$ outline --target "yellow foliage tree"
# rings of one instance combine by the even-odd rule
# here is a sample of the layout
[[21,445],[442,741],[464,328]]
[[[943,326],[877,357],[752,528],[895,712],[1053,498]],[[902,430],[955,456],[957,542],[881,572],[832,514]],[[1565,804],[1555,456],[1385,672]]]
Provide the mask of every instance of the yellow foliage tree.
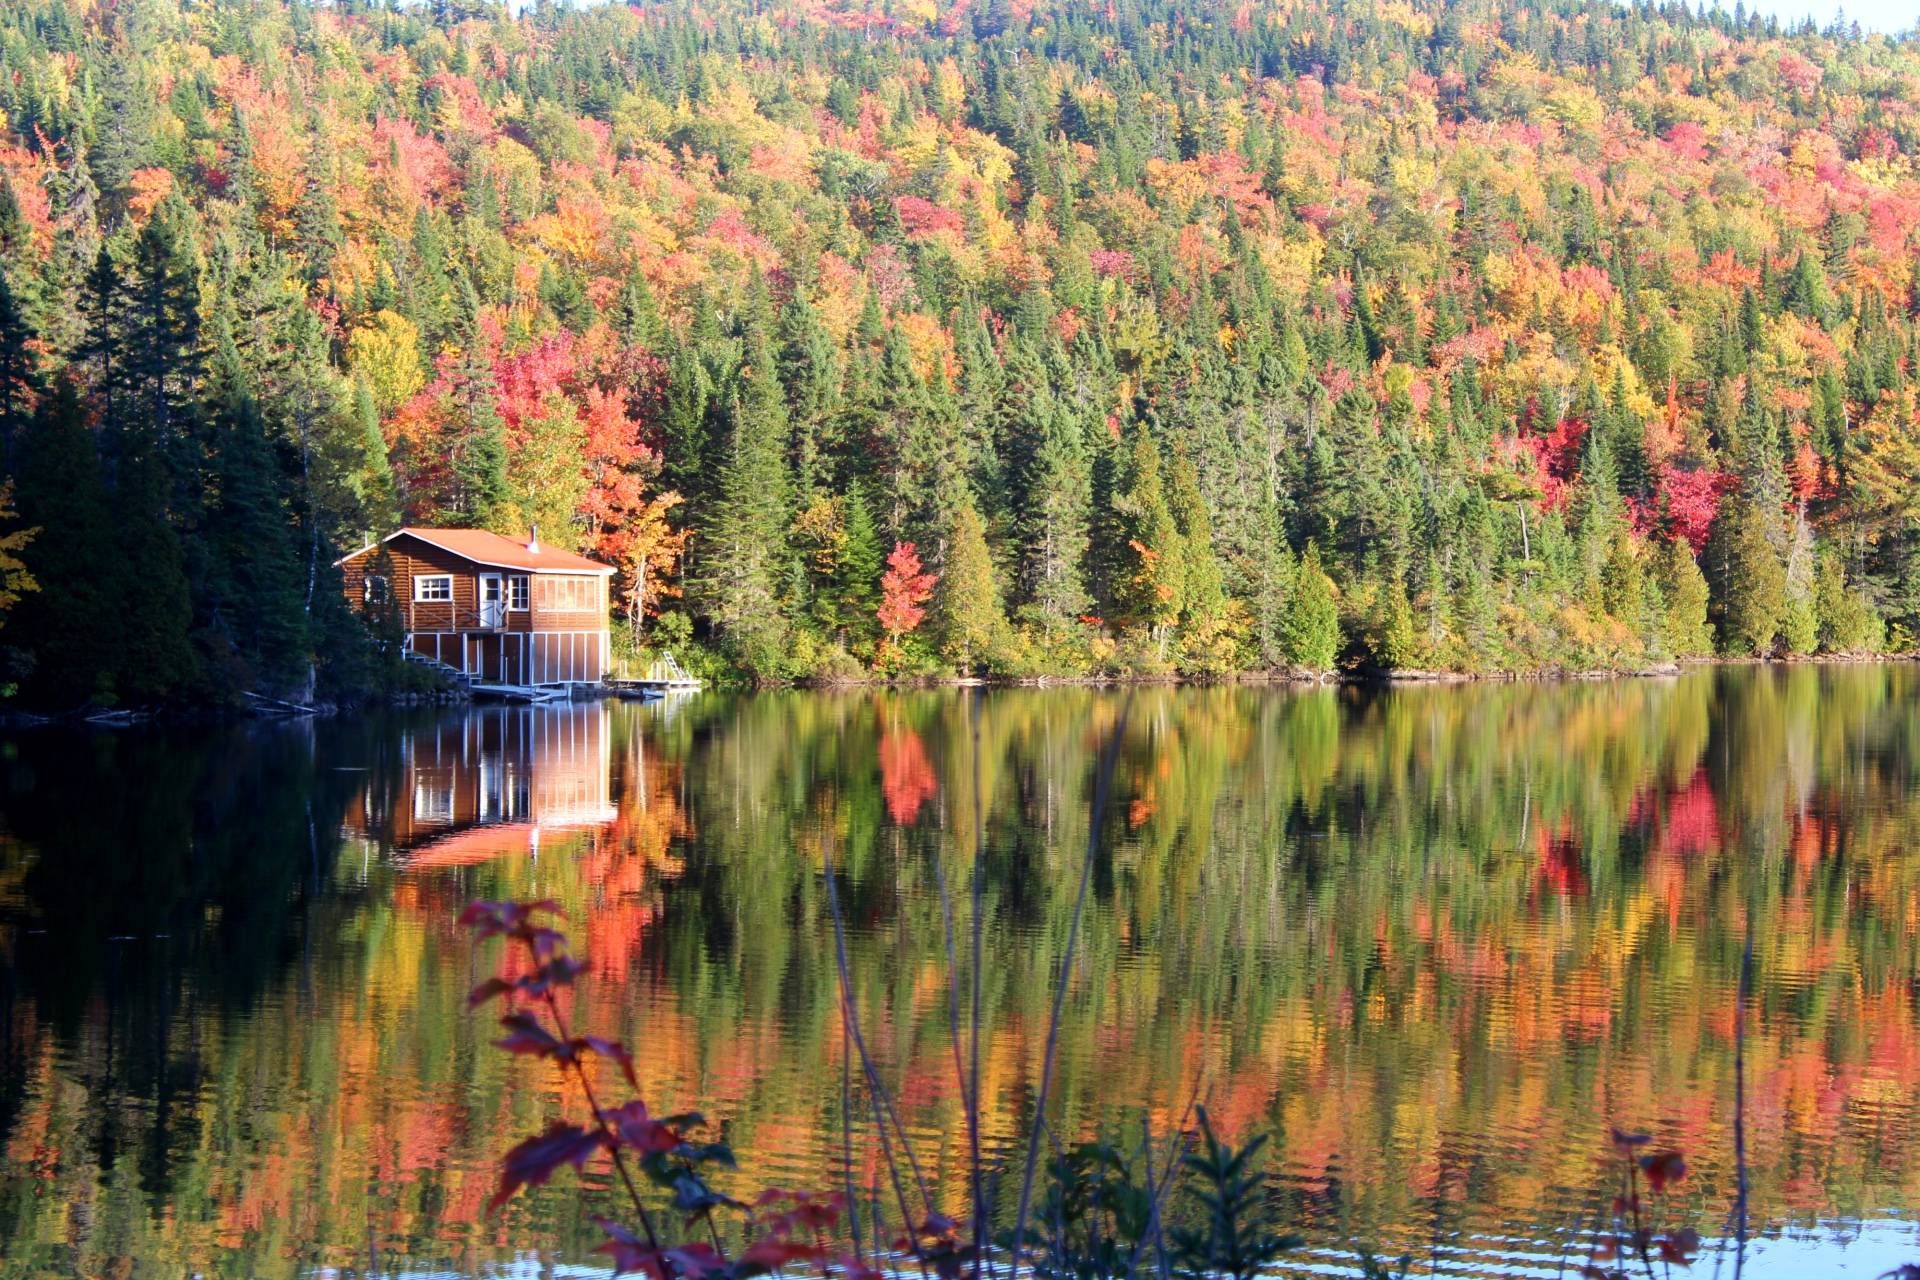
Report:
[[391,310],[380,310],[350,336],[347,346],[348,366],[353,375],[367,385],[382,412],[389,412],[415,395],[425,383],[420,356],[418,329],[409,319]]

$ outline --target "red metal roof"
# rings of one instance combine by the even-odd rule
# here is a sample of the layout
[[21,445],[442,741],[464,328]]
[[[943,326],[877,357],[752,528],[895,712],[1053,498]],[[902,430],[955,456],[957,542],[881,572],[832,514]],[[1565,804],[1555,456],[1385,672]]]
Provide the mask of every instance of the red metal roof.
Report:
[[[581,556],[540,543],[537,550],[530,549],[527,542],[483,530],[404,527],[382,541],[389,541],[402,536],[411,536],[475,563],[493,567],[562,574],[613,574],[612,568]],[[369,547],[342,559],[351,559],[373,548]]]

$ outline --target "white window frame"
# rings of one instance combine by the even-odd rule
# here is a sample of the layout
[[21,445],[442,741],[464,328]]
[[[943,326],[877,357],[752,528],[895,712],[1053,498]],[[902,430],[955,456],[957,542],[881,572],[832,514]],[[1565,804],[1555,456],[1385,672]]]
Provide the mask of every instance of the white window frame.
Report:
[[508,576],[508,596],[507,607],[510,612],[529,612],[531,605],[531,575],[519,574]]
[[[453,575],[449,574],[418,575],[413,579],[414,601],[422,603],[452,603],[454,598]],[[432,583],[445,583],[445,595],[431,595],[427,593],[427,586]]]
[[387,604],[391,598],[391,583],[385,575],[377,574],[367,574],[363,583],[364,602],[369,605]]

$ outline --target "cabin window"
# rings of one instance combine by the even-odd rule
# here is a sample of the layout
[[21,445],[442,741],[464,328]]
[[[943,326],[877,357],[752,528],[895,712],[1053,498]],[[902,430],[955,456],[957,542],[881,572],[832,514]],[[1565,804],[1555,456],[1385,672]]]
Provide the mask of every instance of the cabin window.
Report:
[[509,577],[509,609],[520,613],[526,611],[530,608],[530,578],[525,575],[514,575]]
[[370,574],[364,580],[364,600],[367,605],[381,605],[387,603],[390,597],[390,588],[388,579],[384,576]]
[[429,575],[414,578],[414,600],[422,602],[450,602],[453,598],[452,575]]
[[554,611],[588,611],[598,607],[596,579],[577,577],[543,579],[543,606]]

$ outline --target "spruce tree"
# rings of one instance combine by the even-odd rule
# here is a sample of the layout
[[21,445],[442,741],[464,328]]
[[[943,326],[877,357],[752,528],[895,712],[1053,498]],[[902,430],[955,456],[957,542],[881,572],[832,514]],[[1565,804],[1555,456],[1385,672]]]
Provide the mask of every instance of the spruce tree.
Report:
[[1338,612],[1332,583],[1323,570],[1318,545],[1310,542],[1301,557],[1296,571],[1294,588],[1288,601],[1282,630],[1283,652],[1289,664],[1316,672],[1331,671],[1338,656],[1341,642]]
[[961,674],[970,674],[996,644],[1006,625],[982,518],[970,495],[958,502],[946,538],[946,553],[933,601],[935,633],[941,652]]
[[872,639],[885,553],[861,482],[856,478],[848,487],[843,503],[844,539],[834,574],[835,617],[842,634],[859,643]]
[[212,566],[202,592],[209,644],[216,645],[237,664],[229,674],[246,688],[270,694],[290,690],[305,679],[308,654],[304,576],[296,546],[292,521],[283,496],[285,486],[256,401],[244,390],[245,376],[229,342],[223,342],[220,354],[221,401],[213,417],[214,492],[205,515],[202,536]]
[[1712,629],[1709,622],[1709,585],[1685,539],[1675,538],[1664,542],[1657,567],[1663,606],[1662,635],[1666,652],[1673,657],[1684,658],[1709,656],[1714,650]]
[[21,690],[31,706],[68,710],[98,696],[109,696],[125,653],[123,633],[118,623],[123,605],[114,590],[119,575],[107,569],[126,553],[117,543],[98,455],[76,384],[71,377],[59,377],[42,400],[19,441],[16,497],[21,524],[40,529],[32,546],[32,564],[43,589],[26,597],[9,618],[5,640],[25,655],[27,668]]
[[1813,534],[1803,515],[1796,513],[1791,531],[1783,571],[1783,611],[1781,619],[1781,635],[1788,653],[1802,656],[1815,652],[1819,639],[1815,550]]
[[11,473],[14,445],[30,414],[38,380],[35,358],[30,346],[32,335],[11,285],[8,272],[0,268],[0,469]]
[[1185,547],[1167,501],[1161,474],[1160,449],[1143,420],[1135,427],[1120,490],[1113,499],[1121,545],[1112,548],[1115,562],[1123,567],[1114,591],[1124,624],[1145,628],[1164,657],[1166,641],[1183,610],[1186,570]]
[[1786,575],[1772,540],[1772,520],[1765,507],[1743,497],[1717,520],[1711,554],[1719,571],[1715,600],[1721,649],[1729,654],[1770,656],[1785,615]]
[[711,616],[749,670],[770,675],[778,669],[784,625],[781,617],[779,585],[787,565],[787,493],[785,455],[788,415],[768,319],[761,307],[750,319],[744,368],[725,415],[720,484],[702,539],[706,546],[701,564],[704,597]]
[[[498,521],[510,495],[506,434],[497,406],[497,388],[481,335],[480,302],[469,284],[465,295],[466,315],[461,359],[454,372],[452,394],[454,419],[447,460],[450,491],[446,496],[446,513],[472,524],[489,528]],[[519,533],[518,529],[499,532]]]
[[1877,651],[1885,641],[1884,628],[1865,597],[1847,582],[1842,555],[1828,547],[1819,553],[1816,578],[1816,608],[1818,620],[1818,644],[1821,652],[1846,654]]

